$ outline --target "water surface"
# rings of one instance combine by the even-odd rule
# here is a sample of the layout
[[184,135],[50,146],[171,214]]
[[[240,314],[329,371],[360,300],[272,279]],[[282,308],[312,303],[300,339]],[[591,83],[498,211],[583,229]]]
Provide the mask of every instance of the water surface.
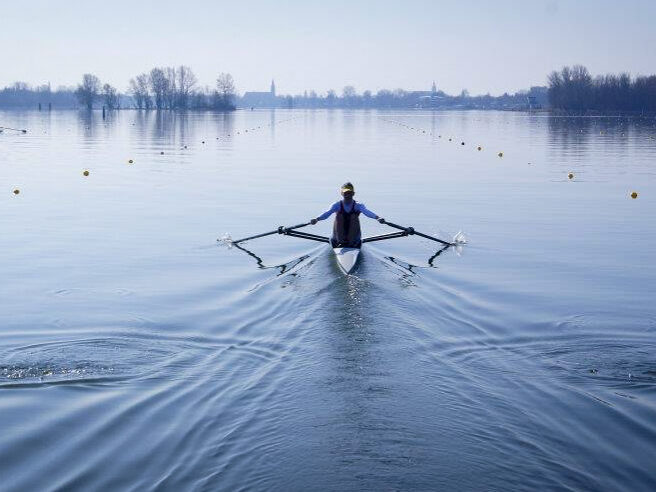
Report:
[[[0,472],[3,490],[363,490],[654,489],[656,442],[656,233],[652,224],[656,205],[656,129],[654,119],[568,118],[497,112],[341,111],[276,110],[189,114],[123,112],[112,114],[65,112],[0,112],[0,126],[28,129],[28,133],[0,132],[0,412]],[[438,253],[437,244],[415,237],[368,244],[355,275],[343,276],[326,245],[276,235],[243,244],[253,255],[216,241],[226,233],[235,238],[309,220],[328,208],[347,179],[356,185],[356,198],[383,217],[447,239],[462,229],[470,243]],[[393,231],[363,217],[365,236]],[[307,231],[329,235],[328,220]]]

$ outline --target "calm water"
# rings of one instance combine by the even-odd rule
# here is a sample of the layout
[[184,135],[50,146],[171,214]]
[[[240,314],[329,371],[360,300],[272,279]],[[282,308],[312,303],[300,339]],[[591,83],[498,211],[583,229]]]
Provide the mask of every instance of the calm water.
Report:
[[[29,133],[0,132],[0,481],[1,490],[507,490],[511,489],[652,490],[656,487],[656,245],[656,121],[647,119],[569,118],[490,112],[277,111],[240,111],[232,115],[123,112],[107,116],[72,112],[0,112],[0,126],[27,128]],[[356,185],[356,198],[386,219],[448,238],[462,229],[470,242],[463,248],[438,254],[434,243],[414,237],[367,245],[355,276],[343,276],[326,245],[277,235],[244,244],[253,256],[215,240],[227,233],[236,238],[310,220],[337,199],[338,186],[348,179]],[[364,235],[393,231],[363,217]],[[328,220],[306,231],[328,235]]]

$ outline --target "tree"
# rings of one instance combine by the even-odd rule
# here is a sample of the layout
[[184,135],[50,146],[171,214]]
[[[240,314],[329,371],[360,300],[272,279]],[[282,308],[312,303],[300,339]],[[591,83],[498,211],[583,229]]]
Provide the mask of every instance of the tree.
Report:
[[165,77],[166,82],[164,86],[164,107],[170,109],[175,109],[177,106],[177,96],[178,96],[176,84],[176,71],[174,67],[166,67],[162,69]]
[[227,73],[221,73],[216,81],[217,93],[218,91],[220,106],[224,109],[226,109],[234,107],[233,102],[235,95],[235,87],[234,80],[231,74]]
[[107,109],[111,110],[115,109],[118,105],[119,100],[117,90],[109,84],[103,84],[102,95],[104,104],[107,108]]
[[197,82],[197,78],[188,66],[181,65],[176,72],[177,80],[177,102],[176,107],[186,109],[189,104],[189,99]]
[[166,73],[163,68],[153,68],[150,73],[149,78],[149,84],[155,99],[155,106],[158,110],[165,108],[169,83]]
[[333,89],[329,89],[327,93],[326,98],[326,102],[328,106],[328,107],[332,107],[334,104],[336,100],[336,93]]
[[94,74],[83,74],[82,84],[77,87],[76,94],[78,101],[89,109],[92,109],[94,101],[98,98],[98,94],[100,90],[100,80]]
[[135,104],[138,109],[150,109],[152,103],[149,92],[149,77],[147,73],[143,73],[130,80],[130,88],[129,90],[135,100]]

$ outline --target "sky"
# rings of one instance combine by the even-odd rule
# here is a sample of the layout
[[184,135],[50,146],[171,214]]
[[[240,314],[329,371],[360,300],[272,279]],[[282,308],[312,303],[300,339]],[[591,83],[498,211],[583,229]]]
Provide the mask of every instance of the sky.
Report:
[[77,84],[84,73],[92,73],[124,92],[131,78],[156,66],[190,65],[202,85],[214,86],[218,73],[229,72],[234,76],[238,91],[267,90],[273,78],[280,94],[300,94],[314,89],[319,94],[353,85],[357,91],[402,88],[409,90],[429,90],[433,80],[445,93],[456,94],[465,88],[472,94],[513,92],[535,85],[545,85],[548,73],[565,65],[584,64],[592,74],[627,71],[634,75],[656,74],[656,0],[493,0],[451,0],[360,1],[326,0],[279,1],[119,0],[31,0],[27,2],[0,0],[0,88],[19,80],[35,85],[51,82],[52,87]]

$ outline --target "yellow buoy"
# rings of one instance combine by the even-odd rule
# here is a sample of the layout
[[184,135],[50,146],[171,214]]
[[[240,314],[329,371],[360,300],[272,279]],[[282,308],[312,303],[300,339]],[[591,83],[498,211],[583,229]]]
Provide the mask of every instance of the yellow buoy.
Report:
[[89,172],[88,170],[84,170],[82,174],[86,177],[87,176],[89,176]]
[[638,193],[634,191],[635,192],[630,193],[632,194],[630,195],[632,199],[636,199],[638,197]]
[[503,152],[499,152],[498,155],[498,157],[501,157],[499,158],[503,157]]
[[20,194],[20,190],[18,189],[14,189],[13,192],[14,195],[16,195]]
[[570,172],[569,174],[568,172],[568,177],[570,180],[574,178],[574,174]]

